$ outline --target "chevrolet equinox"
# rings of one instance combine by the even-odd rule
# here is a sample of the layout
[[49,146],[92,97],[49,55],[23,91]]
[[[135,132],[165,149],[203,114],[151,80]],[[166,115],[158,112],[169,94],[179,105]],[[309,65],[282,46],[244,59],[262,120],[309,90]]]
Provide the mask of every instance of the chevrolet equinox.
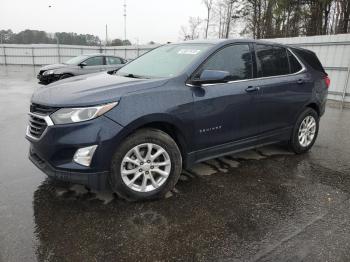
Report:
[[61,80],[38,90],[32,96],[26,137],[30,142],[29,159],[51,178],[81,184],[98,190],[109,187],[122,198],[130,200],[140,200],[160,198],[175,186],[182,170],[197,162],[216,157],[283,141],[296,153],[304,153],[312,147],[317,137],[320,117],[323,115],[330,81],[315,53],[309,50],[261,41],[247,40],[220,40],[216,41],[192,41],[161,46],[139,57],[113,74],[101,73],[79,76]]

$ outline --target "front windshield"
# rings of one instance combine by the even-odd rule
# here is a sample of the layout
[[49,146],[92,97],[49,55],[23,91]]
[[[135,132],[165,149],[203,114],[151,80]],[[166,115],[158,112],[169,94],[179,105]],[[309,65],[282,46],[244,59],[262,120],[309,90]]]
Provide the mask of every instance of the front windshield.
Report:
[[64,62],[64,64],[71,65],[77,65],[85,59],[88,57],[85,55],[80,55],[82,56],[78,56],[68,60],[69,61]]
[[120,69],[117,73],[118,75],[127,76],[150,78],[159,78],[176,76],[183,70],[197,57],[211,46],[211,44],[171,44],[162,46],[153,50],[134,60]]

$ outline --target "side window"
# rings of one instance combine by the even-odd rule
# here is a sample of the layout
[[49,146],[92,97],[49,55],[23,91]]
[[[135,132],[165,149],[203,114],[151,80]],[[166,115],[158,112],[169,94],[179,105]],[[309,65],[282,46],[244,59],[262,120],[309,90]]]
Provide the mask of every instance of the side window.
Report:
[[228,81],[240,80],[244,79],[248,79],[252,78],[252,59],[250,50],[249,45],[245,44],[238,44],[236,45],[232,45],[224,48],[220,50],[211,57],[202,67],[200,71],[196,77],[199,77],[200,73],[204,70],[215,70],[228,71],[230,74]]
[[286,49],[281,47],[273,47],[275,46],[256,44],[256,52],[258,68],[258,77],[262,77],[275,76],[289,74],[289,66]]
[[287,49],[288,56],[290,67],[290,71],[291,73],[295,73],[301,70],[302,68],[301,64],[299,62],[293,54],[288,50]]
[[122,64],[122,62],[120,58],[116,57],[106,57],[107,66],[108,65]]
[[86,59],[88,60],[83,61],[85,62],[87,66],[95,66],[102,65],[104,64],[103,60],[103,56],[95,56],[97,57],[93,57]]

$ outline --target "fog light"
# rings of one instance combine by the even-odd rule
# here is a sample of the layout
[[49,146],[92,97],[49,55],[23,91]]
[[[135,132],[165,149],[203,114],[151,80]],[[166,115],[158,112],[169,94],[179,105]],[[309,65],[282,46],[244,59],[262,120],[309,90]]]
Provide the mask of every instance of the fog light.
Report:
[[97,145],[93,145],[93,146],[86,147],[78,149],[75,154],[73,160],[77,163],[84,166],[90,166],[94,153],[97,147]]

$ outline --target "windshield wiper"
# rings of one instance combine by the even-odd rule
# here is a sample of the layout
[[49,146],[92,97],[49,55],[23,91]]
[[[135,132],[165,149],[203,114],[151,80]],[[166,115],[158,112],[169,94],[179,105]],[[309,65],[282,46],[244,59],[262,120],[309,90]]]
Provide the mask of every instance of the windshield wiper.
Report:
[[122,75],[120,76],[132,78],[143,79],[149,79],[147,77],[139,75],[136,75],[131,73],[129,74]]

